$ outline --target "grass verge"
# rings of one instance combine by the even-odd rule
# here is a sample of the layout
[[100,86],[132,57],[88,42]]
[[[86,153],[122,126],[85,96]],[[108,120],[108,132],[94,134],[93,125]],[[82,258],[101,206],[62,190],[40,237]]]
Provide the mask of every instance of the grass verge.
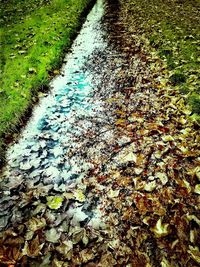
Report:
[[125,19],[127,30],[134,39],[134,34],[139,34],[142,41],[143,37],[148,40],[147,45],[154,49],[157,54],[166,61],[168,68],[170,71],[170,79],[171,85],[177,87],[184,96],[191,107],[193,117],[199,120],[200,116],[200,79],[199,75],[200,71],[199,67],[200,59],[200,32],[199,28],[200,22],[200,0],[120,0],[122,13],[121,14]]
[[0,88],[0,158],[1,160],[5,149],[5,140],[8,135],[16,130],[17,125],[20,123],[21,119],[30,107],[33,102],[36,101],[38,91],[47,85],[53,72],[60,64],[64,53],[70,46],[74,37],[83,21],[83,16],[94,1],[90,0],[29,0],[25,1],[21,0],[1,0],[1,19],[0,23],[1,29],[0,36],[2,51],[0,58],[0,65],[1,69],[0,76],[1,81]]

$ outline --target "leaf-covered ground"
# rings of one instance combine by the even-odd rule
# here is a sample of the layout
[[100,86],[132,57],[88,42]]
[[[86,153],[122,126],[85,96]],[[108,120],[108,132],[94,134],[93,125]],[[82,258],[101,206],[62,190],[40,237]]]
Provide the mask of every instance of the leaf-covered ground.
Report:
[[133,42],[134,42],[134,34],[140,34],[143,44],[150,50],[154,49],[154,52],[165,61],[170,72],[169,79],[172,85],[176,87],[186,97],[187,101],[191,106],[193,111],[193,118],[198,119],[200,114],[200,75],[199,77],[200,52],[199,48],[200,42],[200,32],[199,28],[200,22],[200,1],[196,0],[119,0],[122,8],[121,15],[126,20],[126,30],[128,31]]
[[[127,22],[121,17],[118,2],[109,0],[102,26],[108,33],[109,46],[103,51],[98,50],[89,56],[85,68],[101,81],[95,90],[91,102],[99,105],[94,112],[97,116],[77,117],[73,122],[73,128],[82,130],[82,136],[72,133],[72,142],[76,143],[64,157],[74,163],[86,161],[91,166],[86,177],[79,179],[73,178],[70,183],[55,183],[57,174],[55,167],[40,180],[40,176],[33,176],[22,181],[18,171],[14,169],[1,185],[4,190],[0,205],[1,212],[4,216],[0,216],[2,228],[1,237],[0,260],[3,266],[11,265],[18,266],[102,266],[153,267],[157,266],[166,267],[195,267],[200,265],[199,238],[200,215],[199,211],[200,177],[199,142],[198,125],[193,124],[187,117],[192,113],[186,104],[185,99],[169,82],[170,73],[165,63],[153,52],[146,49],[140,34],[135,33],[134,40],[126,30]],[[40,139],[41,152],[45,153],[49,136],[44,134]],[[32,166],[22,164],[21,169],[26,173]],[[34,153],[37,148],[31,147],[26,153]]]

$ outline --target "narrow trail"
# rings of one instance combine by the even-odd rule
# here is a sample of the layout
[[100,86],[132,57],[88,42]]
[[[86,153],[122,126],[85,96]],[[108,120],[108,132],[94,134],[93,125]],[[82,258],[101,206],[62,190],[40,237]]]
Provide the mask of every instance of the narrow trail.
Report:
[[[17,266],[99,266],[106,267],[117,266],[138,267],[198,266],[200,259],[198,247],[199,241],[199,183],[200,175],[198,137],[197,128],[186,118],[190,111],[184,105],[184,99],[167,82],[168,73],[159,59],[145,52],[137,35],[133,44],[126,32],[126,21],[120,15],[120,5],[118,1],[107,1],[105,6],[103,0],[98,0],[82,29],[72,48],[72,52],[66,57],[66,64],[62,67],[63,74],[52,81],[52,92],[42,99],[19,141],[9,149],[7,156],[8,162],[1,181],[0,220],[0,263],[4,266],[10,265]],[[155,65],[159,72],[155,71]]]

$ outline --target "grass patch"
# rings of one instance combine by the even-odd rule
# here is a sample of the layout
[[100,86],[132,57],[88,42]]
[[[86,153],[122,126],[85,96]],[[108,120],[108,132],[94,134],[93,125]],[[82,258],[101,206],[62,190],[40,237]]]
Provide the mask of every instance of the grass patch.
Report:
[[173,85],[180,89],[181,93],[187,92],[187,99],[194,113],[200,115],[199,97],[200,79],[199,75],[200,51],[200,32],[199,28],[200,22],[200,0],[120,0],[121,4],[123,17],[126,17],[127,29],[130,33],[137,33],[149,40],[150,46],[156,50],[160,57],[165,60],[172,74],[170,79]]
[[41,85],[47,85],[50,77],[49,71],[58,67],[61,62],[62,56],[65,49],[70,47],[75,34],[79,28],[82,21],[83,12],[85,12],[89,5],[95,1],[89,0],[19,0],[1,0],[1,23],[1,45],[3,53],[1,53],[0,64],[1,69],[0,76],[1,81],[0,88],[0,150],[2,153],[3,138],[14,130],[15,126],[19,124],[20,120],[32,103]]
[[198,113],[200,109],[200,95],[194,93],[190,95],[189,100],[190,103],[192,107],[193,112],[198,114]]

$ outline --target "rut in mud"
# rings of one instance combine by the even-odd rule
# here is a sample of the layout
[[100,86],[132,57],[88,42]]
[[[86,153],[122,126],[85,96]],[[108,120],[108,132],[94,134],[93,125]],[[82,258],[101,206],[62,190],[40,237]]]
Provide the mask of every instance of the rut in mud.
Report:
[[198,153],[197,130],[187,118],[190,111],[184,104],[184,100],[168,83],[168,73],[159,58],[146,52],[138,35],[132,42],[126,31],[126,23],[120,15],[120,4],[116,1],[110,1],[105,5],[99,0],[93,9],[72,48],[72,53],[66,57],[66,63],[63,67],[63,75],[52,81],[52,93],[41,101],[18,143],[10,148],[7,155],[8,161],[1,184],[2,192],[0,203],[1,214],[0,221],[1,232],[0,263],[18,266],[147,266],[199,266],[199,253],[197,245],[200,240],[198,235],[200,220],[198,216],[200,171]]

